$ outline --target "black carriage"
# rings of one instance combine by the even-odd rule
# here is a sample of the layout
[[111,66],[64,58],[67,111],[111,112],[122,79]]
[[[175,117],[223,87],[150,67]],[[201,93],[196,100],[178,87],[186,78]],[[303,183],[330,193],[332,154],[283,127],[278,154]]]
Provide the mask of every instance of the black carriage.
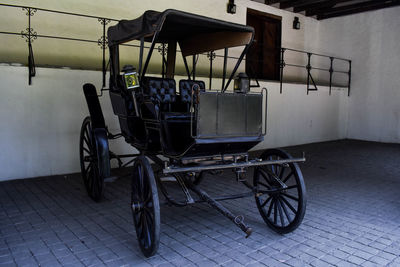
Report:
[[[158,194],[158,188],[170,205],[183,206],[200,202],[207,202],[238,226],[249,236],[252,230],[245,224],[242,216],[236,216],[218,202],[223,200],[254,196],[259,211],[266,224],[278,233],[288,233],[298,227],[304,217],[306,202],[304,181],[297,163],[304,161],[304,157],[294,158],[284,151],[275,149],[266,150],[258,157],[249,157],[249,150],[262,141],[266,130],[266,90],[256,93],[250,92],[250,81],[243,72],[234,78],[239,65],[253,41],[255,31],[250,27],[175,10],[167,10],[163,12],[148,11],[135,20],[123,20],[108,29],[108,40],[110,56],[110,69],[109,92],[114,114],[118,116],[121,133],[111,135],[106,126],[96,89],[92,84],[85,84],[83,88],[90,114],[83,122],[80,140],[80,156],[83,181],[90,197],[96,201],[101,200],[105,181],[112,179],[110,159],[118,159],[119,166],[123,166],[121,158],[133,157],[131,207],[139,245],[144,255],[148,257],[155,254],[159,245],[160,222],[160,206]],[[222,86],[220,90],[207,90],[204,81],[196,80],[195,55],[224,48],[224,60]],[[242,183],[250,190],[241,194],[212,197],[198,187],[205,173],[231,169],[236,175],[237,181]],[[140,40],[140,49],[137,69],[130,65],[120,67],[119,56],[119,46],[133,40]],[[156,44],[167,44],[166,53],[162,53],[162,75],[155,77],[146,74]],[[123,137],[125,141],[138,150],[139,154],[117,155],[109,150],[108,140]],[[225,84],[226,77],[228,49],[232,47],[245,47]],[[178,43],[188,78],[177,81],[174,77]],[[179,186],[183,193],[184,199],[173,198],[167,184],[172,182]],[[253,183],[249,183],[246,178],[246,169],[254,167]],[[191,71],[187,60],[190,55],[194,57]],[[144,61],[144,50],[146,42],[150,47]],[[234,79],[234,90],[227,90]],[[199,197],[193,198],[191,192]]]

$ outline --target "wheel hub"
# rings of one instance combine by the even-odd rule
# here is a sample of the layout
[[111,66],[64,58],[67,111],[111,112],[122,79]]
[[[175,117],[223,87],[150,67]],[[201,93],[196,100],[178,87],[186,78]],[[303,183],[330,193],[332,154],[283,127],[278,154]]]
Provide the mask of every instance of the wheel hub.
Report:
[[136,213],[140,211],[144,208],[143,202],[133,202],[131,206],[133,212]]

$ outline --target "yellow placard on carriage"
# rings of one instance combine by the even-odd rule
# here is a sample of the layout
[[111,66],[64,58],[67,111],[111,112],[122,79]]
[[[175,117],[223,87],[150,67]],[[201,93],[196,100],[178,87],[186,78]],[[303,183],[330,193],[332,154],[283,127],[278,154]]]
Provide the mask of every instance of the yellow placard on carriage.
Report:
[[133,89],[139,87],[139,84],[137,76],[137,72],[133,72],[129,73],[125,73],[124,75],[126,87],[128,89]]

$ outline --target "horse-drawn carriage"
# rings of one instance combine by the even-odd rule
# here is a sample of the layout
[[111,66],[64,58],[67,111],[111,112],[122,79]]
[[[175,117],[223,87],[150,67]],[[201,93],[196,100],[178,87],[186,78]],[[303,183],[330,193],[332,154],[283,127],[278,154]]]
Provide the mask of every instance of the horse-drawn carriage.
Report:
[[[218,201],[253,196],[262,217],[269,227],[280,233],[292,232],[302,221],[305,211],[305,185],[297,162],[305,161],[304,157],[294,158],[281,150],[273,149],[264,151],[260,157],[251,158],[248,153],[251,148],[263,141],[266,129],[266,89],[258,93],[250,92],[250,82],[245,74],[235,75],[254,38],[254,31],[252,27],[209,18],[175,10],[167,10],[163,12],[148,11],[135,20],[123,20],[108,29],[108,41],[110,56],[110,69],[109,92],[114,114],[118,116],[121,133],[113,135],[107,129],[95,86],[86,83],[83,88],[90,114],[82,123],[80,145],[81,170],[85,186],[90,197],[96,201],[101,200],[105,181],[111,177],[110,159],[117,159],[121,167],[122,158],[133,157],[133,166],[131,196],[131,208],[139,245],[144,255],[148,257],[155,254],[159,245],[160,222],[160,206],[158,194],[158,188],[170,204],[183,206],[205,201],[228,218],[249,236],[252,230],[244,222],[243,217],[234,215]],[[195,63],[189,68],[187,57],[224,48],[224,62],[221,90],[206,90],[205,82],[195,79]],[[212,197],[198,187],[205,172],[230,169],[236,174],[236,179],[248,188],[248,192],[226,196]],[[134,40],[141,41],[138,56],[138,70],[129,64],[120,68],[119,45]],[[162,54],[162,75],[156,77],[147,75],[150,59],[157,43],[168,44],[167,53]],[[123,137],[126,142],[138,150],[140,154],[117,155],[109,150],[108,140]],[[225,84],[226,77],[228,49],[232,47],[245,47]],[[175,80],[175,67],[178,43],[188,79]],[[183,193],[184,199],[173,198],[166,182],[178,185]],[[253,182],[249,183],[246,178],[246,169],[255,166]],[[145,43],[151,43],[145,61],[144,59]],[[234,90],[227,90],[234,79]],[[162,170],[156,174],[154,168]],[[193,191],[198,197],[192,197]]]

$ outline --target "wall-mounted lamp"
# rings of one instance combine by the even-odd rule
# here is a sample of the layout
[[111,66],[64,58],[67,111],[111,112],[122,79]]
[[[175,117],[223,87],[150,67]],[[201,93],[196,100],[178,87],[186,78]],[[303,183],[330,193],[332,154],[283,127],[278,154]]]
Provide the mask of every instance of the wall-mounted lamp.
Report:
[[293,29],[299,30],[300,28],[300,22],[298,17],[294,17],[293,24]]
[[234,4],[234,0],[229,0],[228,4],[227,5],[227,13],[234,14],[236,13],[236,5]]

